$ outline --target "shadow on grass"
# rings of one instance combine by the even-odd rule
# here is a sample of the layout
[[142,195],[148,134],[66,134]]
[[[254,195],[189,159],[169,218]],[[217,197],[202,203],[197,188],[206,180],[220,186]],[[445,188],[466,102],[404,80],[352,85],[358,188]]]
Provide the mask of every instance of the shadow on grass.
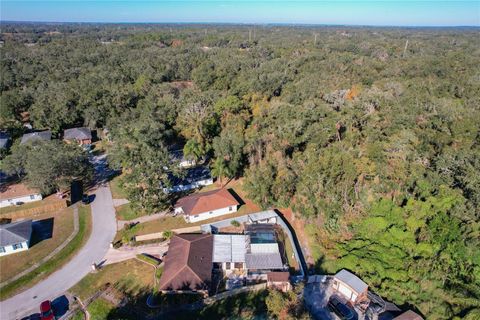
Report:
[[227,189],[230,193],[235,199],[239,204],[239,207],[243,206],[244,204],[245,206],[245,203],[239,195],[231,188]]
[[53,235],[54,219],[53,217],[45,219],[34,221],[32,223],[32,235],[30,243],[30,247],[31,247],[37,244],[42,241],[49,239],[51,239]]

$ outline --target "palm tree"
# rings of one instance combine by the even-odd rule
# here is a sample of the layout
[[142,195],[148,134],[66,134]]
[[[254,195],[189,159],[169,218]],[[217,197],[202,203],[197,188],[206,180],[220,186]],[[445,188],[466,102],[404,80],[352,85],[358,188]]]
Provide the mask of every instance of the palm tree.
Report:
[[204,151],[200,143],[198,143],[196,139],[190,139],[185,145],[183,150],[184,156],[186,159],[190,159],[194,161],[195,165],[197,163],[204,154]]
[[221,187],[223,187],[222,181],[222,177],[228,176],[229,174],[229,169],[225,160],[224,159],[219,157],[220,158],[215,159],[215,160],[212,166],[212,174],[213,176],[218,178],[220,182]]

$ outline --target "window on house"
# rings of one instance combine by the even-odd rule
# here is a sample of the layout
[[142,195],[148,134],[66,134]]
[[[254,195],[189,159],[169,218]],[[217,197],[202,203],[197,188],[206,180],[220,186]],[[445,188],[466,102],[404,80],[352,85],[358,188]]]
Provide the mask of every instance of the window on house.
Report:
[[225,268],[226,270],[230,270],[231,266],[231,263],[230,262],[226,262],[226,267]]
[[13,245],[13,250],[15,250],[23,248],[22,244],[20,243],[16,244]]
[[6,252],[4,247],[0,247],[0,253],[5,253]]

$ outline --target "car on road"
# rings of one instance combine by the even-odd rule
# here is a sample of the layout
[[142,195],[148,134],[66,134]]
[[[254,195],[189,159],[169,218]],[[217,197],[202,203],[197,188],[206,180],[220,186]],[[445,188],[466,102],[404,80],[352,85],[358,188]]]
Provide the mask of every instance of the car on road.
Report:
[[82,197],[82,203],[86,205],[90,203],[90,196],[87,194],[83,194]]
[[55,320],[55,317],[54,312],[52,306],[52,304],[50,300],[45,300],[47,301],[43,301],[40,305],[40,308],[41,320]]
[[342,302],[340,298],[334,295],[330,297],[328,304],[328,308],[337,315],[340,319],[345,320],[357,320],[358,318],[356,312],[344,303]]

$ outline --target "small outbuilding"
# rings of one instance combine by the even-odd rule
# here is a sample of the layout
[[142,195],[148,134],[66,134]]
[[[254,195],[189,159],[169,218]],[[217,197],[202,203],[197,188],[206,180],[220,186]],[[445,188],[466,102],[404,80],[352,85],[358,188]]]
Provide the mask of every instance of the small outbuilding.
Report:
[[286,272],[271,272],[267,273],[267,287],[270,288],[276,289],[281,291],[284,292],[290,291],[292,288],[291,284],[289,280],[289,276],[290,276],[289,272],[285,271]]
[[92,142],[92,136],[91,131],[89,128],[85,127],[80,127],[78,128],[73,128],[64,130],[64,135],[63,139],[68,142],[74,141],[78,143],[80,145],[90,145]]
[[29,248],[32,231],[32,220],[25,220],[21,221],[0,225],[0,256],[2,256],[27,250]]
[[360,301],[367,299],[368,289],[368,285],[355,275],[350,272],[343,269],[334,276],[333,283],[333,289],[335,290],[347,299],[353,304],[355,304]]

